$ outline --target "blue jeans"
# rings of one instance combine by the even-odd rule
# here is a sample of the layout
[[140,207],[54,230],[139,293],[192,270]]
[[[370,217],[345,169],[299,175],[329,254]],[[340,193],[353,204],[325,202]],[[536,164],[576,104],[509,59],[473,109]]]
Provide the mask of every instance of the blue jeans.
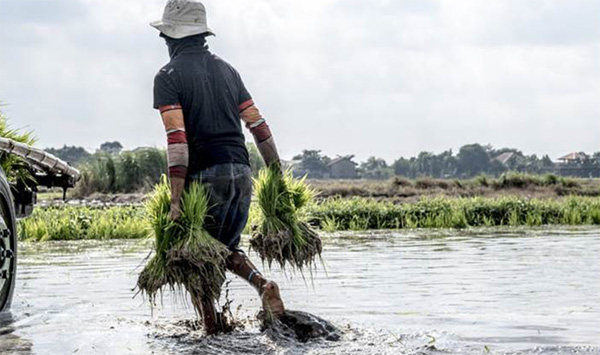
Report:
[[199,181],[206,189],[209,196],[209,208],[205,224],[205,228],[211,236],[223,243],[233,252],[244,252],[238,248],[242,233],[248,221],[252,192],[252,173],[250,167],[246,165],[229,163],[216,165],[201,171],[197,174],[190,176],[189,181]]

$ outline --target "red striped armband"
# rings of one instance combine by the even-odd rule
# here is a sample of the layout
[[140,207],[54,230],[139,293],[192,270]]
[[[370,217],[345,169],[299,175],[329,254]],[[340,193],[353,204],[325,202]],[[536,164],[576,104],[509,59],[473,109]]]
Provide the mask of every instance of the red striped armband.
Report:
[[241,119],[248,124],[252,124],[264,118],[263,117],[258,108],[254,103],[253,100],[249,100],[239,105],[240,117]]
[[246,126],[254,136],[257,143],[263,142],[269,139],[272,135],[269,127],[261,113],[252,100],[248,100],[239,106],[240,113],[240,117],[246,124]]
[[167,131],[168,148],[167,150],[168,154],[169,176],[172,178],[180,178],[185,179],[187,176],[189,161],[189,150],[186,132],[181,129],[175,129]]
[[272,133],[269,126],[264,119],[261,119],[260,121],[253,125],[248,125],[248,127],[250,131],[254,137],[257,143],[261,143],[267,140],[272,137]]
[[239,105],[239,112],[242,113],[247,109],[255,105],[252,99],[251,99],[249,100],[248,100]]

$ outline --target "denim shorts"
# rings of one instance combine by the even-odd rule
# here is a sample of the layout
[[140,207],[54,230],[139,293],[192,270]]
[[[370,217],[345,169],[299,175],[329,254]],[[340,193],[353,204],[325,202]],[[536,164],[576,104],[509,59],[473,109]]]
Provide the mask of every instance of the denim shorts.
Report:
[[209,208],[204,226],[211,236],[223,243],[232,251],[243,252],[238,247],[241,239],[241,235],[247,223],[252,195],[252,173],[249,165],[229,163],[215,165],[189,177],[189,181],[199,181],[206,189],[209,196]]

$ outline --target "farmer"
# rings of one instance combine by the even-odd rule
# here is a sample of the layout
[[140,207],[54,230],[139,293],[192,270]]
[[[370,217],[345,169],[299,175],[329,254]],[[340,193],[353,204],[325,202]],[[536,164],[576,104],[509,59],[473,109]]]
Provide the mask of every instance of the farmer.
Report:
[[[214,34],[207,24],[205,8],[201,2],[194,0],[168,0],[162,20],[151,23],[166,42],[171,61],[159,71],[154,81],[154,108],[160,111],[168,139],[168,164],[172,195],[171,202],[171,218],[177,221],[181,212],[180,202],[183,190],[191,181],[198,181],[206,188],[210,196],[208,216],[205,226],[209,233],[228,247],[231,253],[227,260],[227,269],[246,280],[258,291],[265,313],[277,318],[283,316],[284,308],[277,284],[264,278],[239,247],[241,234],[247,223],[252,192],[251,170],[242,127],[242,121],[252,134],[265,163],[269,166],[280,164],[277,149],[269,127],[244,85],[238,72],[229,64],[209,51],[205,38]],[[205,329],[209,334],[217,331],[215,307],[212,300],[200,300]]]

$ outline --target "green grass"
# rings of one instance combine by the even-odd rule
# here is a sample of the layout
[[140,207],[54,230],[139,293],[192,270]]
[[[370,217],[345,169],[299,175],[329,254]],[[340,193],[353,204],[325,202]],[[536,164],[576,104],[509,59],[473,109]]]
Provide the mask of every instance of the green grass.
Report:
[[348,199],[329,199],[310,208],[311,221],[329,231],[336,230],[396,229],[409,228],[455,228],[505,226],[577,225],[600,225],[600,198],[584,197],[572,197],[556,200],[523,199],[514,197],[504,197],[502,198],[447,198],[425,199],[416,203],[397,205],[390,202],[379,202],[375,200],[358,198]]
[[144,209],[140,206],[115,207],[105,208],[77,207],[59,207],[36,208],[31,216],[19,222],[19,236],[21,240],[39,241],[60,240],[78,240],[89,239],[94,240],[117,239],[135,239],[147,237],[148,231],[148,226],[144,218]]
[[[31,184],[33,180],[28,164],[23,159],[11,154],[0,153],[0,166],[6,175],[8,181],[13,182],[19,181],[26,184]],[[0,110],[0,137],[11,139],[11,140],[29,145],[33,145],[36,140],[32,132],[25,132],[11,128],[5,115]]]
[[[569,197],[558,199],[526,199],[514,197],[490,198],[445,198],[426,199],[410,204],[397,204],[364,198],[341,199],[334,198],[311,204],[305,207],[305,213],[310,223],[328,232],[351,230],[419,228],[455,228],[509,226],[576,225],[600,225],[600,197]],[[20,222],[20,240],[46,241],[51,240],[142,238],[147,234],[148,225],[144,215],[144,209],[138,205],[127,207],[96,208],[80,207],[57,207],[35,210],[32,216]],[[258,206],[255,202],[251,208],[249,225],[259,223],[261,218]]]

